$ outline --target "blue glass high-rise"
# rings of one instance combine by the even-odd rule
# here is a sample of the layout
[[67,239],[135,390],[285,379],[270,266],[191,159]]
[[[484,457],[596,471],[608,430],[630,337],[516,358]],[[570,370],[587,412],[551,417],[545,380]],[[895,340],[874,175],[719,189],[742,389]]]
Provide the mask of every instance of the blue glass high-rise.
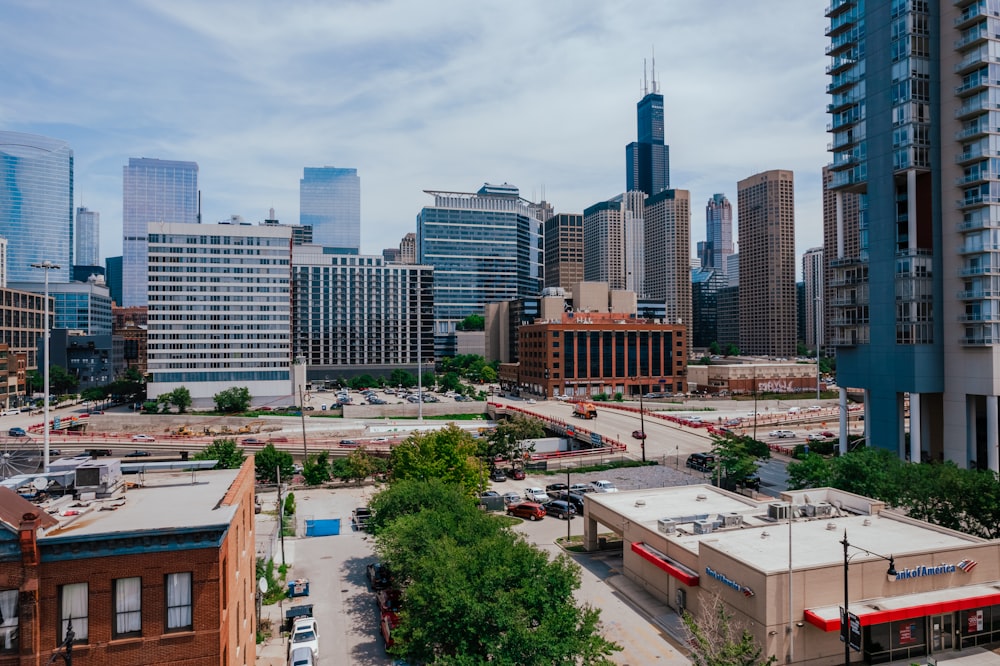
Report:
[[130,158],[127,166],[123,167],[123,251],[122,264],[123,306],[147,306],[148,262],[147,224],[151,222],[200,223],[197,186],[198,166],[195,162],[177,161],[143,158]]
[[300,181],[300,225],[312,227],[313,243],[326,247],[337,248],[357,255],[360,249],[360,179],[355,168],[324,167],[320,168],[305,167],[303,177]]
[[0,235],[7,237],[7,277],[9,281],[40,282],[39,272],[30,265],[49,261],[61,267],[51,271],[49,277],[52,282],[69,282],[73,256],[73,152],[67,143],[53,138],[14,132],[0,132]]
[[654,81],[653,92],[644,95],[637,105],[637,118],[638,140],[626,145],[626,191],[641,191],[650,196],[670,188],[669,165],[669,146],[665,145],[664,118],[664,97],[656,91],[657,87]]

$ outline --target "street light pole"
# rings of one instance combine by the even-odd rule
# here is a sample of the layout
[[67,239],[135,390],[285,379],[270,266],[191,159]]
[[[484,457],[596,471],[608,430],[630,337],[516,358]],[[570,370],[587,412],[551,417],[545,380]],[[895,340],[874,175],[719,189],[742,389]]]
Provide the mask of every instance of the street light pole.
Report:
[[44,441],[43,462],[45,472],[50,471],[50,435],[49,412],[50,402],[49,398],[50,392],[50,336],[49,313],[49,272],[54,269],[60,269],[61,267],[48,260],[38,263],[33,263],[30,267],[44,269],[44,310],[43,357],[44,367],[43,372],[44,408],[43,443]]
[[814,335],[816,347],[816,363],[817,367],[816,376],[816,393],[817,401],[821,399],[820,380],[821,378],[820,363],[821,350],[820,315],[822,300],[821,296],[815,296],[815,328]]
[[841,616],[841,635],[844,642],[844,666],[850,666],[850,629],[848,576],[849,564],[849,547],[869,555],[874,556],[889,562],[889,566],[886,573],[888,580],[895,581],[897,574],[894,564],[894,556],[885,556],[849,543],[847,539],[847,534],[845,528],[843,539],[839,542],[843,544],[844,556],[844,604]]
[[639,388],[640,410],[640,427],[641,437],[640,442],[641,446],[642,462],[646,462],[645,449],[645,444],[646,434],[644,428],[644,413],[643,400],[642,387],[640,384]]

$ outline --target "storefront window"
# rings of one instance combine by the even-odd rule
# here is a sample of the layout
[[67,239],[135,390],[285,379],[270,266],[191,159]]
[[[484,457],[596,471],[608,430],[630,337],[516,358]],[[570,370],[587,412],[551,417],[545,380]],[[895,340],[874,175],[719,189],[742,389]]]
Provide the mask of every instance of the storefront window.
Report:
[[864,628],[864,649],[866,662],[873,664],[907,659],[926,654],[926,636],[925,632],[926,618],[915,618],[906,620],[875,625]]

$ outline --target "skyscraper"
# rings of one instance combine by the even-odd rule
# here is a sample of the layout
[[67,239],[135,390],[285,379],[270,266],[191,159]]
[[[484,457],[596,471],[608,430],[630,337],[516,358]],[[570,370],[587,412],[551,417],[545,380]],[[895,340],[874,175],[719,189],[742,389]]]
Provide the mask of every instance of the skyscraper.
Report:
[[456,324],[471,314],[485,314],[485,303],[538,296],[542,288],[541,210],[537,205],[520,197],[518,188],[506,183],[502,185],[486,184],[475,193],[424,191],[434,197],[434,205],[423,208],[417,217],[417,263],[434,267],[433,286],[436,354],[448,354]]
[[716,193],[708,201],[706,207],[706,234],[705,249],[701,256],[703,268],[712,268],[724,271],[726,264],[726,258],[733,253],[732,226],[732,210],[731,205],[727,198],[721,193]]
[[640,191],[630,191],[586,208],[583,215],[584,279],[589,282],[606,282],[611,290],[631,290],[641,297],[645,295],[644,211],[645,193]]
[[644,208],[645,236],[645,290],[648,297],[666,303],[666,323],[683,325],[687,327],[689,341],[692,327],[691,257],[690,233],[691,221],[690,194],[687,190],[667,189],[646,199]]
[[360,180],[356,169],[328,167],[317,168],[305,167],[303,177],[300,181],[300,225],[311,226],[313,230],[313,243],[327,247],[338,248],[356,254],[360,251]]
[[802,256],[803,279],[805,292],[804,297],[804,316],[803,327],[805,332],[804,341],[806,345],[815,348],[817,344],[821,346],[825,344],[823,329],[824,318],[822,314],[823,301],[825,300],[824,291],[824,252],[822,247],[815,247],[805,251]]
[[50,261],[61,268],[48,271],[49,282],[69,282],[74,257],[73,238],[73,201],[74,171],[73,152],[67,143],[53,138],[14,132],[0,132],[0,235],[8,239],[7,280],[14,282],[43,282],[40,271],[32,268],[30,264]]
[[584,278],[584,245],[583,218],[582,214],[562,213],[548,218],[544,223],[544,287],[560,287],[572,292]]
[[123,251],[122,264],[123,306],[147,305],[147,247],[148,223],[155,222],[192,224],[200,222],[197,179],[198,164],[190,162],[143,158],[131,158],[123,170]]
[[669,146],[665,145],[664,114],[664,98],[659,92],[654,59],[652,70],[652,92],[646,83],[644,70],[644,95],[637,105],[637,141],[626,145],[626,191],[638,190],[652,195],[670,187],[669,164]]
[[738,183],[738,210],[740,225],[739,292],[740,350],[746,354],[776,357],[794,357],[797,346],[795,285],[796,281],[794,225],[794,179],[791,171],[772,170],[750,176]]
[[[1000,249],[996,238],[1000,209],[1000,174],[996,163],[998,132],[996,53],[1000,44],[996,2],[949,1],[878,4],[831,3],[827,9],[832,161],[829,188],[834,194],[833,235],[835,253],[826,258],[834,267],[833,339],[837,347],[838,385],[864,388],[866,407],[865,429],[869,443],[915,461],[944,459],[960,466],[1000,471]],[[857,215],[851,227],[851,197],[857,197]],[[858,238],[856,250],[851,247],[852,234]]]
[[81,206],[76,209],[76,252],[74,265],[81,266],[99,266],[99,232],[100,216],[98,212],[89,210],[85,207]]

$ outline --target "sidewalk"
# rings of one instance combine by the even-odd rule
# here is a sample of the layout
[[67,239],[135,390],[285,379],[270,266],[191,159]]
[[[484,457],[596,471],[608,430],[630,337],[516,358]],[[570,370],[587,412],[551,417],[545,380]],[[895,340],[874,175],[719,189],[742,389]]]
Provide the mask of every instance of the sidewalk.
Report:
[[[287,645],[285,636],[280,633],[284,619],[284,612],[289,608],[300,603],[308,603],[307,599],[298,598],[294,599],[285,598],[276,604],[262,606],[261,613],[262,624],[270,620],[271,630],[271,637],[256,646],[256,665],[261,666],[286,666],[288,659]],[[286,538],[284,547],[285,561],[289,568],[286,580],[294,580],[294,556],[296,539]],[[276,562],[280,562],[280,554],[276,554]]]
[[631,604],[648,617],[650,621],[658,626],[665,632],[683,649],[688,643],[687,632],[679,615],[664,603],[656,598],[639,584],[620,573],[607,578],[603,581],[618,592]]

